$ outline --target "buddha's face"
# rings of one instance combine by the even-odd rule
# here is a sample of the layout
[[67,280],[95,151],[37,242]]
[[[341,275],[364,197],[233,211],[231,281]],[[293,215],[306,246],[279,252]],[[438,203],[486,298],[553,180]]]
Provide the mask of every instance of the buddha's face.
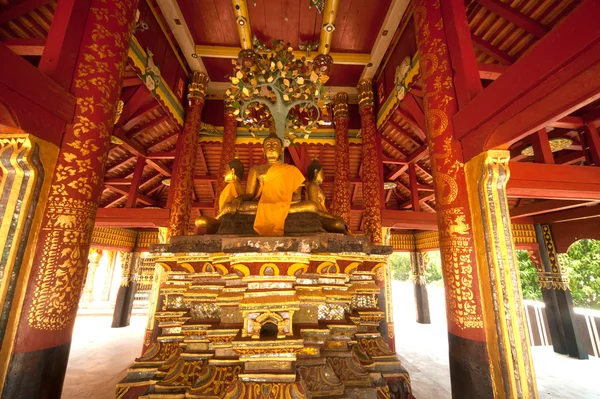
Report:
[[282,145],[278,139],[266,139],[263,143],[263,152],[266,159],[268,163],[273,163],[279,161],[281,157],[282,149]]
[[320,169],[319,171],[315,173],[314,181],[318,184],[320,184],[323,182],[324,176],[323,169]]
[[226,168],[224,176],[224,181],[227,183],[232,183],[236,181],[237,180],[237,176],[235,173],[235,169],[233,169],[228,165],[226,165]]

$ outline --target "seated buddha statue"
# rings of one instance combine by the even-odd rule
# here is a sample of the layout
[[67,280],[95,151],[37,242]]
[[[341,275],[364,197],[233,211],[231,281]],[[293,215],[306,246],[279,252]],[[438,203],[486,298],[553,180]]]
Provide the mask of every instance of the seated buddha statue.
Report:
[[[231,201],[243,193],[241,182],[244,172],[244,167],[242,163],[237,157],[228,163],[227,163],[223,177],[226,184],[219,197],[219,210],[223,209],[226,203]],[[209,233],[215,233],[220,224],[220,220],[217,218],[213,218],[205,216],[201,216],[195,220],[196,232],[198,233],[203,230]]]
[[267,163],[250,169],[245,193],[238,196],[225,204],[221,209],[217,218],[221,218],[225,215],[235,213],[256,215],[253,227],[256,233],[267,236],[280,236],[284,234],[284,225],[288,214],[301,212],[318,213],[317,205],[310,201],[301,201],[302,184],[305,179],[299,169],[294,166],[280,162],[283,151],[283,144],[281,140],[275,133],[271,133],[263,142],[263,152]]
[[326,206],[325,199],[325,195],[320,186],[323,181],[324,173],[321,165],[317,159],[314,159],[310,164],[307,170],[307,174],[309,181],[306,188],[306,200],[315,203],[317,206],[317,211],[320,217],[321,224],[326,231],[330,232],[348,234],[348,226],[344,220],[329,213]]

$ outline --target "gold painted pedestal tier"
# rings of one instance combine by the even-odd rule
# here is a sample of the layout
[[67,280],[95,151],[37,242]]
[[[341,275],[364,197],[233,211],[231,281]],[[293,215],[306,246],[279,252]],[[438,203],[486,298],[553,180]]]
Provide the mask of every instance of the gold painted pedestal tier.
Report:
[[142,357],[136,359],[127,376],[117,386],[117,398],[241,398],[264,399],[343,398],[367,399],[386,398],[412,398],[408,374],[377,329],[385,314],[378,306],[379,289],[375,281],[380,272],[368,268],[383,263],[391,251],[390,247],[372,246],[363,238],[330,233],[304,237],[235,237],[213,236],[177,237],[169,244],[153,248],[157,263],[166,270],[169,279],[160,287],[160,303],[164,305],[155,315],[162,333]]

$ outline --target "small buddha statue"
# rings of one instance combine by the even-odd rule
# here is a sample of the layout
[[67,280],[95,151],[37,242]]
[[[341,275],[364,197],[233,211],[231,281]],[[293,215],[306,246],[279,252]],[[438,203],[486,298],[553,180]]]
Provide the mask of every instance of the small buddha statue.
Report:
[[320,186],[323,181],[324,176],[322,167],[318,160],[314,159],[309,165],[307,170],[307,174],[309,181],[306,188],[306,200],[316,204],[321,223],[324,229],[329,232],[348,234],[348,226],[344,220],[328,213],[325,201],[325,196]]
[[[244,167],[241,161],[237,158],[236,154],[236,158],[227,163],[223,177],[226,184],[219,197],[219,210],[222,210],[225,205],[243,193],[241,182],[244,172]],[[201,216],[195,220],[195,224],[197,233],[202,230],[206,230],[207,233],[215,233],[220,224],[220,220],[217,218],[213,218],[205,216]]]

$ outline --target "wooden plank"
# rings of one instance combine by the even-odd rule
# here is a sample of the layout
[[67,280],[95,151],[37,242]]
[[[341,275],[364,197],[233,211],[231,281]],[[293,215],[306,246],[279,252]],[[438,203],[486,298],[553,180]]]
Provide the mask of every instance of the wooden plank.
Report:
[[175,157],[175,151],[170,151],[166,152],[161,152],[147,153],[146,157],[147,159],[151,159],[160,160],[158,159],[165,160],[174,159]]
[[0,11],[0,25],[7,23],[16,19],[53,1],[51,0],[25,0],[27,1],[13,2],[14,3],[3,7]]
[[146,158],[146,161],[148,165],[157,171],[164,176],[169,177],[173,176],[172,175],[172,170],[160,160],[158,160]]
[[128,137],[135,138],[143,133],[155,128],[170,120],[170,116],[165,115],[150,121],[146,124],[139,127],[139,128],[132,131],[128,132]]
[[117,127],[113,131],[113,135],[123,141],[123,144],[120,144],[120,146],[135,156],[142,157],[146,158],[146,151],[140,144],[136,142],[132,139],[128,138],[121,129]]
[[400,160],[386,157],[382,157],[382,162],[385,164],[390,164],[403,165],[407,164],[407,161],[403,160]]
[[600,25],[595,22],[595,15],[600,15],[600,2],[589,1],[581,4],[550,32],[491,84],[475,99],[457,113],[453,118],[456,136],[462,141],[466,161],[486,149],[502,147],[506,147],[533,132],[568,115],[572,112],[600,97]]
[[594,167],[514,162],[510,164],[510,178],[507,184],[507,197],[515,197],[549,199],[600,200],[600,168]]
[[399,146],[395,143],[391,141],[391,139],[386,136],[382,134],[380,134],[381,139],[384,141],[398,152],[404,157],[407,158],[408,156],[405,150]]
[[400,176],[404,173],[405,173],[408,168],[408,163],[397,168],[386,176],[385,180],[388,181],[394,181]]
[[36,104],[58,118],[67,123],[71,123],[74,115],[76,101],[74,96],[53,80],[22,58],[14,53],[0,42],[0,82],[12,90]]
[[49,76],[65,89],[70,90],[82,40],[87,20],[87,16],[90,11],[91,0],[61,0],[57,2],[56,9],[53,16],[52,23],[41,59],[38,66],[39,70]]
[[483,89],[480,76],[480,72],[475,55],[469,26],[466,13],[465,5],[463,0],[449,0],[441,3],[440,1],[449,54],[454,72],[454,84],[459,107],[463,107],[479,94]]
[[568,154],[558,157],[555,158],[555,163],[558,164],[570,165],[576,163],[580,162],[585,160],[586,158],[585,154],[581,151],[573,151]]
[[580,128],[584,125],[584,121],[581,117],[573,116],[567,116],[555,121],[550,121],[546,126],[558,128],[569,129],[576,129]]
[[[593,218],[596,218],[600,216],[600,205],[596,205],[594,206],[584,207],[582,208],[572,209],[556,212],[537,216],[533,217],[535,223],[543,224],[548,223],[554,223]],[[600,224],[600,220],[599,218],[598,224]]]
[[585,133],[585,137],[588,149],[592,163],[596,166],[600,166],[600,136],[596,128],[593,124],[589,123],[584,127]]
[[421,160],[426,156],[428,155],[428,148],[426,144],[419,148],[409,155],[408,160],[410,162],[417,162]]
[[410,92],[408,92],[401,103],[401,108],[405,110],[412,116],[418,127],[418,129],[416,129],[411,125],[416,134],[422,142],[426,142],[427,138],[425,133],[426,129],[426,121],[424,113],[422,108],[417,101],[414,95]]
[[549,30],[541,23],[525,15],[518,10],[510,6],[510,5],[497,0],[475,0],[480,4],[497,15],[509,21],[538,38],[542,38]]
[[422,141],[426,141],[426,135],[424,131],[419,124],[409,112],[399,107],[395,111],[395,113],[408,123],[408,124],[415,133]]
[[595,201],[580,201],[558,200],[545,200],[517,207],[510,210],[511,219],[533,216],[553,212],[592,205],[598,203]]
[[154,102],[142,107],[132,116],[127,120],[120,120],[122,127],[124,131],[131,135],[130,130],[143,120],[149,117],[149,115],[157,110],[162,109],[162,106],[158,102]]
[[46,40],[42,38],[30,38],[26,39],[16,38],[3,39],[2,43],[8,47],[12,51],[16,54],[22,56],[41,56],[44,50]]
[[394,121],[390,119],[386,122],[389,123],[393,128],[393,129],[399,133],[411,142],[420,147],[423,143],[420,141],[416,140],[407,132],[399,125]]
[[407,211],[384,209],[382,212],[382,223],[383,227],[403,228],[407,229],[430,230],[438,230],[437,218],[437,214],[432,212],[421,212]]
[[490,56],[503,65],[511,65],[515,62],[515,58],[500,50],[476,35],[472,33],[471,37],[473,44],[480,50]]

